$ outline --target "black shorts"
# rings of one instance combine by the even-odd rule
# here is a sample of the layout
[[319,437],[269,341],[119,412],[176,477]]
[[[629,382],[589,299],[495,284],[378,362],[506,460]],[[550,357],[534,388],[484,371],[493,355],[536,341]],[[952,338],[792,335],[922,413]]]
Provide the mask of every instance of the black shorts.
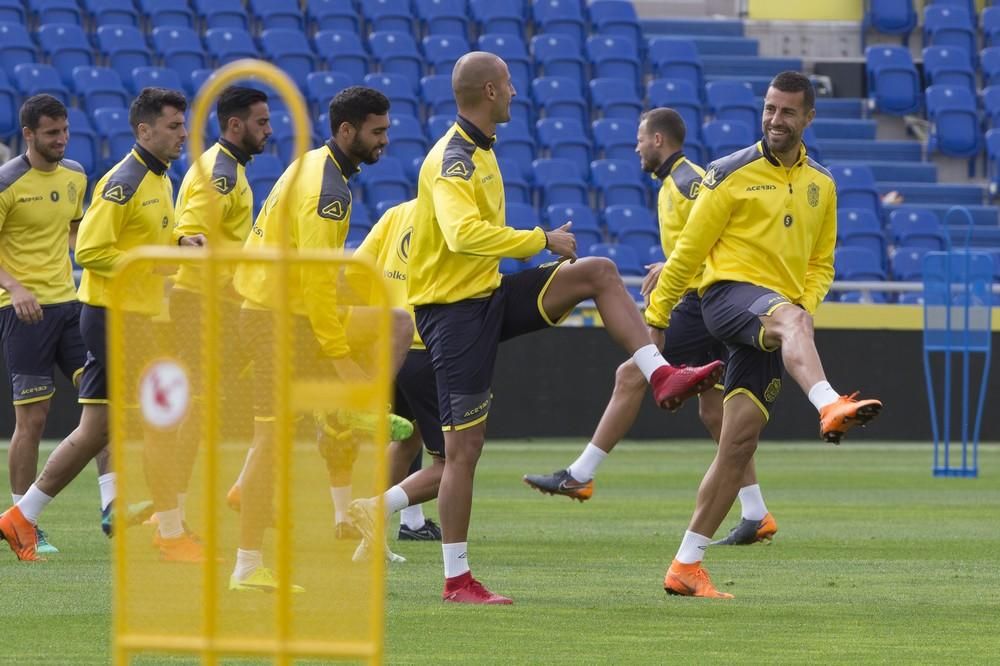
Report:
[[718,340],[709,333],[703,317],[701,300],[695,291],[691,291],[674,307],[671,313],[669,327],[664,331],[665,339],[663,354],[666,361],[673,365],[701,366],[716,360],[726,361],[727,357],[726,345]]
[[[106,319],[106,308],[82,304],[80,318],[80,332],[87,350],[86,360],[79,386],[79,403],[84,404],[107,404],[109,400],[107,372],[108,365]],[[125,312],[124,325],[131,348],[125,356],[125,375],[133,384],[137,385],[139,374],[156,349],[155,336],[151,316]],[[138,395],[133,391],[129,391],[125,400],[128,406],[138,404]]]
[[0,309],[0,335],[2,339],[4,359],[10,379],[13,405],[22,405],[49,399],[55,392],[54,369],[57,365],[64,375],[77,386],[86,360],[86,351],[80,332],[80,303],[75,301],[65,303],[42,305],[43,317],[41,322],[30,324],[20,321],[11,305]]
[[492,397],[491,386],[498,344],[505,340],[554,325],[541,309],[542,297],[560,265],[553,262],[525,271],[503,276],[499,287],[489,297],[446,304],[425,305],[415,308],[416,328],[427,347],[435,371],[441,428],[445,430],[462,430],[486,421]]
[[[202,391],[202,377],[201,368],[203,348],[205,343],[202,328],[203,296],[195,292],[175,288],[170,292],[169,305],[174,352],[187,368],[191,390],[195,399],[200,399]],[[220,347],[217,351],[221,376],[226,384],[234,382],[249,361],[243,345],[233,343],[239,339],[238,325],[240,306],[230,300],[218,299],[219,313],[217,317],[219,323]]]
[[434,370],[429,354],[426,350],[410,349],[397,375],[396,382],[394,410],[397,415],[417,422],[426,451],[432,455],[445,458],[444,438],[439,419],[438,398]]
[[739,393],[749,396],[763,412],[766,418],[770,418],[770,409],[780,391],[783,368],[780,350],[766,348],[763,341],[764,329],[760,317],[770,315],[779,307],[791,304],[786,298],[768,289],[745,283],[727,281],[711,285],[702,296],[702,311],[705,324],[711,334],[726,344],[729,353],[724,384],[725,400]]

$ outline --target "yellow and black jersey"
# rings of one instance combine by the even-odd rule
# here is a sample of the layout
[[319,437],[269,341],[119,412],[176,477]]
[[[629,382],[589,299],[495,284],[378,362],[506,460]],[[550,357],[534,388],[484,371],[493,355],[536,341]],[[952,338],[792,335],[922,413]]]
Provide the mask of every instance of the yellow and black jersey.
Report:
[[[108,307],[109,303],[111,278],[115,275],[126,252],[131,249],[149,245],[170,245],[174,219],[173,188],[166,171],[168,167],[137,143],[126,156],[98,181],[92,201],[80,225],[76,246],[76,261],[84,269],[78,299],[92,306]],[[133,276],[128,282],[121,305],[127,311],[155,316],[162,310],[164,277],[150,272]]]
[[[210,148],[190,167],[181,184],[177,199],[173,241],[178,242],[182,236],[205,234],[209,243],[217,247],[241,247],[246,240],[253,222],[253,195],[246,177],[246,166],[251,156],[225,139],[221,139]],[[182,265],[174,279],[178,288],[200,292],[203,288],[201,270],[191,265]],[[220,268],[217,288],[224,289],[232,280],[232,269],[225,265]],[[210,216],[214,216],[218,224],[210,224]],[[217,231],[218,237],[211,237],[212,231]]]
[[[699,191],[704,171],[701,167],[688,160],[682,153],[678,152],[670,156],[657,170],[655,175],[662,181],[657,207],[661,244],[665,257],[669,257],[683,228],[687,223]],[[700,284],[701,270],[692,281],[691,288],[695,288]]]
[[[69,253],[69,236],[71,222],[79,221],[83,214],[83,202],[87,181],[82,165],[67,159],[61,160],[52,172],[33,169],[26,155],[21,155],[0,166],[0,266],[33,294],[40,304],[55,304],[76,300],[76,293]],[[0,308],[11,304],[9,292],[0,289]]]
[[[363,242],[354,252],[354,256],[368,259],[380,270],[385,280],[389,297],[388,305],[392,307],[405,308],[413,317],[413,309],[408,303],[407,291],[409,255],[413,229],[413,216],[417,203],[414,199],[388,209],[367,235]],[[414,326],[414,335],[411,348],[424,350],[425,346]],[[348,276],[352,278],[352,271],[348,268]]]
[[837,200],[835,184],[829,172],[809,157],[801,144],[799,160],[791,167],[785,167],[762,141],[712,163],[703,178],[698,199],[661,275],[646,313],[647,322],[657,327],[665,327],[670,317],[666,304],[675,304],[704,260],[706,269],[698,292],[719,281],[745,282],[771,289],[812,313],[828,291],[834,275],[833,256],[836,239]]
[[[350,222],[352,198],[347,179],[359,170],[331,140],[323,147],[306,152],[299,160],[301,167],[294,182],[288,182],[296,163],[289,166],[271,190],[244,246],[251,249],[278,246],[286,213],[292,216],[287,220],[291,249],[296,250],[318,250],[343,249]],[[245,307],[257,309],[275,309],[280,299],[289,299],[292,313],[307,316],[324,353],[337,358],[348,355],[349,351],[342,323],[337,313],[336,288],[339,268],[320,264],[302,264],[289,274],[288,292],[279,291],[275,275],[276,265],[267,263],[240,264],[234,275],[234,287],[245,300]],[[288,199],[287,213],[283,202]]]
[[500,285],[499,261],[502,257],[528,258],[545,248],[546,240],[543,229],[517,230],[506,226],[503,182],[492,146],[494,141],[464,118],[460,117],[430,151],[420,169],[409,264],[409,302],[413,305],[449,303],[487,296]]

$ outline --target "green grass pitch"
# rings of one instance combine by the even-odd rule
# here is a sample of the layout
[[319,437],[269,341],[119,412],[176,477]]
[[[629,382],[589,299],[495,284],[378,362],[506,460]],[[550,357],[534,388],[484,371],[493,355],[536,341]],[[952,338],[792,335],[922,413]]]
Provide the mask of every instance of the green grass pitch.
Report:
[[[479,467],[470,546],[472,571],[490,587],[515,599],[514,607],[455,607],[442,604],[440,546],[432,543],[393,543],[410,561],[389,570],[386,661],[395,664],[503,664],[872,663],[951,664],[994,663],[1000,653],[1000,445],[980,448],[980,479],[932,479],[929,445],[884,444],[854,439],[841,445],[762,443],[757,459],[761,486],[780,527],[773,545],[710,549],[706,562],[716,584],[737,596],[732,602],[668,597],[662,590],[662,578],[690,516],[698,483],[714,452],[708,442],[624,443],[600,469],[594,499],[584,504],[534,493],[520,482],[522,473],[551,471],[573,460],[581,442],[538,441],[490,442]],[[63,553],[40,565],[19,564],[5,548],[0,557],[2,664],[103,664],[109,661],[110,597],[109,545],[100,531],[95,473],[91,466],[44,515],[43,525]],[[191,663],[161,657],[136,663]],[[722,527],[725,531],[739,515],[735,510]]]

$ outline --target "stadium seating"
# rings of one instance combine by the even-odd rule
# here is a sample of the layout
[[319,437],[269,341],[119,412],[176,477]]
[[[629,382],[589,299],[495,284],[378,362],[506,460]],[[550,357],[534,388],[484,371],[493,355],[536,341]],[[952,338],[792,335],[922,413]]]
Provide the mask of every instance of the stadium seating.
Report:
[[393,31],[378,31],[369,34],[369,47],[383,74],[397,74],[406,77],[414,83],[419,82],[424,73],[423,58],[420,53],[413,37],[409,32]]
[[421,93],[422,99],[427,108],[428,115],[443,115],[453,118],[457,113],[457,107],[454,100],[450,75],[439,74],[422,77],[421,82]]
[[415,80],[413,81],[402,75],[401,74],[367,74],[363,80],[364,85],[378,89],[389,98],[393,112],[420,117],[420,103],[413,92]]
[[136,28],[140,27],[140,16],[132,2],[126,3],[116,0],[84,0],[84,5],[91,17],[93,23],[100,27],[115,25],[129,26]]
[[324,112],[328,109],[330,101],[338,92],[351,85],[350,77],[339,72],[329,71],[309,73],[306,80],[307,97],[309,102],[317,112]]
[[20,130],[20,124],[18,116],[19,106],[18,100],[19,96],[13,85],[8,81],[5,73],[0,70],[0,138],[5,140],[16,132]]
[[648,205],[647,188],[642,182],[642,177],[636,160],[617,160],[605,159],[592,162],[590,167],[593,182],[599,193],[599,202],[602,207],[618,205],[630,205],[639,206]]
[[51,65],[30,63],[22,63],[15,67],[13,80],[19,94],[25,98],[38,94],[48,94],[54,96],[65,104],[69,105],[72,97],[69,89],[64,85],[57,71]]
[[371,165],[365,165],[359,177],[360,181],[364,188],[366,201],[371,202],[378,202],[390,200],[404,201],[412,197],[411,186],[412,179],[406,176],[403,164],[398,160],[390,156],[383,156],[379,161]]
[[571,79],[560,77],[538,77],[532,83],[532,92],[535,102],[548,118],[566,118],[574,120],[585,127],[590,124],[590,112],[589,107],[581,91]]
[[469,43],[464,36],[451,34],[432,34],[423,38],[422,45],[427,64],[435,74],[446,76],[450,78],[455,62],[463,55],[471,50]]
[[967,11],[959,7],[936,5],[929,5],[924,9],[923,40],[924,46],[947,46],[961,48],[972,59],[978,51],[975,27],[972,17]]
[[359,84],[372,69],[369,56],[358,34],[350,32],[325,30],[315,33],[314,38],[315,52],[319,54],[325,61],[330,70],[349,76],[353,84]]
[[186,3],[179,3],[175,0],[140,0],[139,5],[141,10],[148,18],[152,27],[176,27],[193,28],[195,24],[195,18],[193,13]]
[[887,230],[895,246],[905,246],[920,247],[930,250],[946,250],[950,248],[950,239],[943,230],[939,219],[934,213],[923,209],[907,207],[900,207],[890,213]]
[[868,28],[872,28],[883,34],[898,35],[902,36],[903,45],[907,45],[910,33],[916,28],[918,18],[913,6],[913,0],[871,0],[864,18],[862,33],[863,38]]
[[592,155],[592,147],[584,129],[584,125],[570,118],[553,117],[543,119],[537,122],[536,129],[540,148],[551,157],[567,159],[574,164],[573,172],[582,178],[586,178]]
[[648,206],[612,205],[604,209],[604,224],[611,237],[616,237],[624,230],[630,228],[643,228],[654,232],[658,231],[658,226]]
[[[599,223],[592,209],[588,206],[556,204],[546,208],[545,218],[548,229],[556,229],[569,222],[573,222],[572,229],[573,233],[578,234],[585,232],[596,235],[597,240],[592,242],[601,242],[603,237]],[[578,247],[589,247],[590,243],[584,243],[578,240]]]
[[404,169],[411,178],[415,179],[418,172],[412,168],[415,161],[418,169],[427,152],[427,140],[423,131],[423,124],[415,117],[394,113],[389,115],[391,126],[389,131],[390,143],[386,152],[401,161],[404,165]]
[[[834,262],[835,266],[835,279],[851,281],[884,281],[886,277],[881,258],[873,251],[863,247],[838,247],[835,252]],[[839,297],[842,302],[884,302],[888,300],[883,292],[874,291],[867,294],[860,292],[846,292]]]
[[[966,88],[953,86],[933,85],[926,89],[926,102],[929,120],[933,123],[933,130],[929,143],[929,149],[953,157],[975,157],[980,152],[982,145],[977,103],[974,93]],[[973,166],[970,160],[970,177]]]
[[248,0],[247,8],[257,19],[260,30],[265,31],[276,29],[286,29],[302,32],[305,28],[303,14],[297,0]]
[[507,226],[521,230],[531,230],[542,226],[537,213],[534,207],[530,205],[522,203],[508,203],[506,209],[506,213],[505,217]]
[[469,4],[471,12],[479,27],[479,34],[505,34],[522,36],[525,19],[522,8],[523,0],[470,0]]
[[597,156],[609,159],[635,159],[635,152],[637,128],[638,123],[616,118],[605,118],[592,122],[592,128]]
[[636,91],[641,88],[643,68],[639,58],[638,46],[628,38],[611,35],[595,35],[587,39],[586,50],[591,66],[591,72],[594,77],[614,78],[629,82]]
[[930,249],[920,246],[901,246],[896,248],[891,260],[891,268],[894,279],[902,281],[923,281],[923,257]]
[[306,16],[310,24],[317,31],[342,31],[359,34],[361,30],[361,18],[352,3],[347,3],[342,0],[306,0]]
[[886,243],[879,218],[869,209],[858,209],[842,208],[838,210],[837,227],[838,242],[841,247],[861,247],[869,249],[879,258],[883,268],[885,268],[886,260]]
[[613,118],[620,119],[637,124],[639,117],[643,110],[642,101],[639,97],[634,86],[628,81],[618,78],[596,78],[589,81],[590,94],[593,105],[603,118]]
[[79,26],[83,25],[83,16],[79,5],[73,0],[28,0],[27,6],[37,24],[60,23],[71,24]]
[[703,90],[703,73],[701,60],[693,41],[686,39],[681,39],[670,37],[658,37],[650,40],[648,50],[654,75],[656,78],[688,81],[694,90],[699,91]]
[[533,37],[531,43],[531,49],[539,76],[555,76],[567,78],[573,80],[579,89],[583,88],[589,79],[587,63],[581,51],[580,46],[571,36],[560,34],[540,34]]
[[660,240],[658,232],[641,226],[627,226],[619,231],[617,242],[620,246],[624,246],[631,247],[639,258],[647,257],[651,247],[659,247]]
[[[0,52],[0,67],[5,73],[8,78],[13,78],[15,74],[15,67],[19,64],[36,62],[38,58],[37,49],[29,34],[23,25],[16,23],[0,23],[0,41],[4,45]],[[64,78],[63,83],[68,83]]]
[[881,200],[875,185],[874,177],[870,169],[865,165],[844,167],[833,166],[829,169],[837,185],[838,203],[839,208],[867,209],[879,215],[881,209]]
[[205,43],[208,51],[212,56],[218,66],[243,58],[258,58],[258,50],[250,33],[245,30],[237,28],[211,28],[205,32]]
[[879,45],[868,47],[865,52],[869,96],[873,98],[876,108],[881,112],[893,115],[901,115],[915,112],[920,109],[921,101],[920,95],[921,89],[919,76],[907,49],[894,46]]
[[1000,7],[994,6],[988,6],[983,11],[981,17],[983,39],[986,46],[991,47],[1000,46]]
[[668,79],[655,79],[648,82],[647,87],[647,99],[650,107],[667,107],[672,108],[680,114],[685,124],[688,137],[696,140],[701,137],[701,129],[703,122],[701,103],[695,88],[689,81]]
[[96,34],[98,47],[103,60],[107,66],[116,71],[122,81],[131,86],[132,71],[138,67],[147,67],[153,64],[149,46],[144,35],[138,28],[124,25],[103,25],[98,28]]
[[[497,126],[497,140],[494,150],[498,157],[508,159],[517,163],[523,174],[533,173],[532,163],[535,158],[536,150],[536,143],[533,135],[526,123],[518,119],[512,119],[508,122]],[[448,116],[448,127],[454,120],[454,116]]]
[[718,120],[705,123],[702,128],[702,135],[712,161],[750,145],[754,140],[754,133],[749,126],[742,122]]
[[509,159],[497,158],[503,181],[506,200],[513,203],[533,204],[533,191],[525,173],[517,162]]
[[94,128],[106,145],[106,156],[101,170],[107,170],[127,155],[136,140],[128,123],[128,111],[124,108],[98,108],[92,112]]
[[124,109],[128,107],[130,99],[117,73],[111,68],[82,66],[74,69],[73,74],[73,80],[75,93],[82,101],[84,107],[92,112],[99,108],[108,108],[119,107]]
[[592,0],[588,6],[588,12],[593,29],[596,33],[622,36],[631,39],[633,43],[639,46],[643,45],[643,34],[633,2],[624,2],[620,0]]
[[316,69],[316,56],[310,48],[309,43],[304,33],[300,29],[286,28],[267,28],[260,34],[260,42],[264,57],[287,73],[298,86],[304,90],[307,86],[308,75]]
[[69,107],[67,111],[71,140],[67,143],[66,157],[80,163],[86,173],[91,174],[97,171],[101,164],[101,154],[99,137],[90,122],[88,114],[77,108]]
[[588,253],[591,256],[607,258],[614,262],[620,274],[624,276],[644,276],[645,272],[639,259],[639,255],[632,246],[601,243],[590,246]]
[[26,14],[24,4],[19,0],[0,0],[0,23],[10,23],[22,25],[26,25]]
[[507,64],[512,81],[516,89],[525,89],[532,79],[534,68],[530,59],[525,43],[519,35],[497,34],[485,34],[480,36],[477,42],[478,50],[494,53],[502,58]]
[[589,205],[589,195],[586,182],[577,175],[578,171],[576,164],[564,158],[536,159],[532,164],[535,183],[539,190],[542,207],[546,208],[553,204],[570,204]]
[[[192,29],[179,26],[163,26],[152,29],[152,42],[155,50],[163,61],[176,71],[181,72],[193,72],[194,70],[207,68],[209,64],[208,56],[204,49],[198,36]],[[189,92],[194,92],[189,88]]]
[[987,174],[991,196],[996,196],[1000,191],[1000,129],[991,129],[986,132]]
[[381,31],[402,31],[414,36],[414,17],[410,7],[409,0],[359,0],[358,5],[368,24],[369,30],[374,32]]
[[250,28],[245,11],[240,0],[193,0],[195,12],[204,19],[205,28],[210,29],[227,28],[245,30]]
[[50,63],[59,71],[64,83],[72,84],[73,73],[74,68],[82,66],[90,66],[95,64],[91,47],[87,36],[79,25],[61,23],[50,23],[41,26],[36,34],[42,50],[46,55]]
[[283,162],[275,155],[268,153],[264,153],[256,156],[247,167],[246,175],[254,196],[255,208],[255,214],[263,203],[271,189],[284,170]]
[[969,54],[957,47],[939,46],[930,46],[923,49],[923,55],[924,71],[929,85],[950,85],[964,87],[974,91],[976,87],[976,74],[970,62]]
[[566,34],[576,39],[578,43],[583,44],[586,36],[586,24],[582,9],[582,3],[574,1],[558,0],[532,0],[532,15],[536,26],[539,32]]
[[465,0],[415,0],[414,4],[416,12],[428,35],[443,35],[459,37],[467,40],[469,30],[468,19],[466,18],[467,10]]
[[749,127],[754,127],[758,125],[761,112],[749,84],[736,80],[716,80],[706,84],[705,90],[707,103],[709,110],[714,116],[716,120],[733,120],[742,122]]

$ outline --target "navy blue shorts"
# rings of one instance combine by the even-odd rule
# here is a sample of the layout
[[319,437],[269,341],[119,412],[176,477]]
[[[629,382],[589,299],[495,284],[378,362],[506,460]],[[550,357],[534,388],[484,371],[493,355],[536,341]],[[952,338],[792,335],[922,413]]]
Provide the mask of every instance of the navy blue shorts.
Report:
[[80,303],[76,301],[57,304],[42,305],[43,317],[41,322],[30,324],[20,321],[11,305],[0,309],[0,335],[2,339],[4,359],[10,379],[13,405],[22,405],[49,399],[55,392],[54,369],[57,365],[64,375],[77,386],[86,360],[86,351],[80,332]]
[[396,380],[394,411],[398,415],[411,420],[415,420],[419,428],[425,448],[430,454],[441,458],[445,457],[444,438],[439,419],[438,398],[434,370],[429,352],[418,349],[410,349],[397,375]]
[[701,366],[716,360],[726,361],[727,357],[726,345],[718,340],[709,333],[703,318],[701,300],[695,291],[690,291],[671,311],[669,327],[664,331],[665,339],[663,354],[666,361],[673,365]]
[[[106,322],[106,308],[82,304],[80,318],[80,332],[87,351],[85,363],[79,386],[79,403],[84,404],[107,404],[109,400],[107,372],[108,364]],[[128,336],[135,346],[125,357],[125,375],[136,387],[140,372],[151,356],[144,352],[154,352],[156,348],[154,331],[152,321],[149,316],[125,312],[124,326],[128,332]],[[138,404],[137,389],[127,389],[126,404],[130,406]],[[149,344],[138,344],[147,340]]]
[[[199,400],[202,393],[202,378],[201,367],[204,342],[202,327],[203,298],[200,293],[174,288],[169,295],[169,311],[174,352],[187,368],[192,394]],[[239,304],[220,298],[218,302],[219,311],[216,317],[220,331],[220,347],[217,351],[220,361],[221,381],[226,384],[237,381],[239,375],[250,361],[243,345],[235,344],[239,337]]]
[[554,325],[541,309],[541,299],[560,264],[554,262],[518,273],[503,276],[499,287],[489,297],[446,304],[425,305],[414,308],[417,330],[427,347],[435,372],[441,429],[458,431],[486,421],[492,397],[491,387],[498,344],[502,341]]
[[726,281],[711,285],[702,296],[702,313],[707,330],[716,338],[724,342],[729,350],[724,384],[725,400],[738,393],[749,396],[769,419],[772,406],[780,391],[783,368],[780,350],[767,348],[763,343],[764,327],[759,317],[771,315],[776,308],[791,304],[785,297],[770,290],[747,283]]

